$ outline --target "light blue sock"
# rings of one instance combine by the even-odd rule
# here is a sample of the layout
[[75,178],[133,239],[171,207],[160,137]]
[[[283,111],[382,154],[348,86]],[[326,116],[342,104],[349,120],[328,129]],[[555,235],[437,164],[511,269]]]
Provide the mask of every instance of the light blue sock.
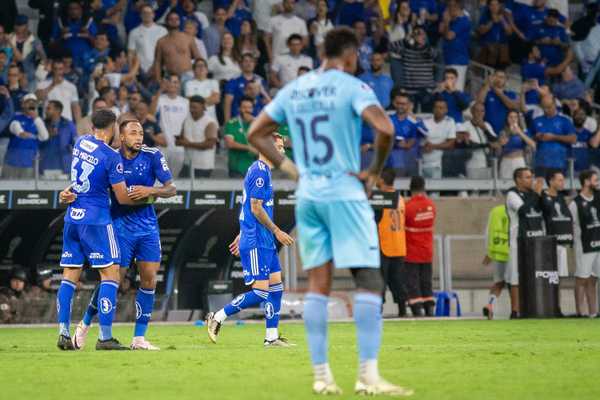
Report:
[[255,306],[268,299],[268,292],[258,289],[254,289],[238,296],[227,305],[224,307],[224,311],[227,316],[230,316],[239,312],[244,309]]
[[280,316],[281,304],[283,293],[283,285],[284,284],[280,283],[275,285],[271,285],[269,288],[269,295],[265,304],[266,328],[278,328]]
[[57,295],[57,309],[59,328],[59,334],[70,337],[70,323],[72,300],[76,287],[75,283],[65,279],[62,279]]
[[382,302],[381,296],[376,294],[364,293],[357,293],[354,297],[354,317],[356,325],[359,354],[360,362],[377,359],[381,342],[382,322],[381,312]]
[[90,326],[92,323],[93,319],[98,313],[98,308],[97,308],[99,288],[100,285],[97,285],[94,289],[92,296],[82,320],[85,325]]
[[328,297],[317,293],[308,293],[304,299],[304,310],[303,317],[313,366],[327,363],[327,344]]
[[144,337],[146,333],[153,309],[155,294],[155,289],[145,289],[140,287],[137,292],[136,299],[136,321],[134,331],[134,337]]
[[112,325],[116,308],[117,293],[119,285],[116,281],[109,280],[105,280],[100,283],[98,298],[98,316],[100,329],[99,332],[99,340],[107,340],[112,338]]

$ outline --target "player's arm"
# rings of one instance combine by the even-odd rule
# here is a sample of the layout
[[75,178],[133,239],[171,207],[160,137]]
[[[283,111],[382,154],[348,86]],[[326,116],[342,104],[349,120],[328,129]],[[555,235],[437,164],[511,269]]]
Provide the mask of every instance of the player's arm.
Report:
[[112,189],[119,204],[124,205],[137,205],[142,204],[129,197],[125,181],[122,181],[111,185]]
[[262,225],[275,235],[278,241],[284,245],[289,246],[294,242],[293,238],[283,231],[272,221],[267,213],[263,207],[263,200],[255,198],[251,198],[251,211],[258,221]]
[[361,173],[360,178],[364,180],[368,195],[375,184],[382,170],[386,160],[393,146],[394,130],[392,122],[382,108],[378,105],[370,105],[365,108],[361,115],[364,121],[368,123],[372,129],[375,135],[374,152],[374,156],[372,162],[367,171]]
[[152,187],[146,186],[133,186],[131,191],[127,194],[132,200],[139,201],[145,199],[151,200],[157,198],[166,198],[173,197],[176,193],[176,187],[173,182],[169,180],[161,186],[156,186]]

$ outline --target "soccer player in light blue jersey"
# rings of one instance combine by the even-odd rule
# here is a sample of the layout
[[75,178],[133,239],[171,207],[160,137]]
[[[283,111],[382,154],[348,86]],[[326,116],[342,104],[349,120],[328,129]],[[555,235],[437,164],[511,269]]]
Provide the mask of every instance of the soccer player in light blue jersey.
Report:
[[98,303],[100,332],[96,350],[121,350],[128,349],[112,336],[112,324],[115,310],[119,277],[120,252],[110,212],[110,189],[114,192],[117,203],[132,205],[136,203],[128,195],[123,174],[123,166],[120,155],[108,145],[114,136],[116,117],[110,110],[99,110],[92,115],[93,135],[83,135],[75,143],[71,168],[70,204],[64,217],[63,246],[60,264],[63,269],[63,278],[57,294],[57,305],[59,329],[59,337],[57,345],[61,350],[75,350],[70,335],[71,302],[85,261],[100,272],[101,282],[98,293]]
[[[113,199],[111,206],[111,214],[121,252],[121,278],[134,259],[140,275],[140,284],[136,297],[136,320],[133,339],[130,349],[135,350],[160,350],[156,347],[144,338],[153,309],[157,270],[160,268],[161,250],[158,221],[153,206],[149,204],[132,206],[122,205]],[[122,159],[124,175],[130,198],[139,202],[150,202],[157,197],[167,198],[176,195],[176,189],[172,181],[172,176],[165,158],[158,149],[142,145],[144,132],[138,119],[125,117],[119,124],[120,154]],[[73,336],[73,344],[78,350],[83,348],[93,319],[97,312],[98,286],[93,294],[83,319],[78,325]],[[153,186],[158,180],[163,186]]]
[[[240,295],[223,308],[215,313],[208,313],[206,317],[208,334],[211,341],[215,344],[223,321],[228,317],[235,314],[246,308],[253,307],[265,302],[266,332],[264,347],[286,347],[290,345],[287,340],[279,335],[278,328],[283,289],[281,272],[275,240],[284,245],[292,245],[293,239],[273,222],[273,209],[274,203],[271,176],[272,163],[261,154],[259,159],[250,166],[245,176],[242,205],[239,217],[240,233],[230,246],[231,253],[241,258],[245,283],[253,289]],[[278,134],[274,134],[275,147],[279,153],[285,154],[283,138]]]
[[[351,269],[358,291],[355,297],[353,312],[356,324],[360,367],[354,391],[359,394],[411,395],[413,391],[388,383],[379,374],[377,363],[382,331],[381,317],[383,281],[381,277],[378,238],[373,212],[368,202],[368,195],[378,179],[391,146],[394,133],[393,126],[370,87],[351,75],[356,70],[358,41],[354,33],[347,28],[336,28],[326,35],[324,47],[325,59],[320,69],[301,76],[283,88],[249,128],[248,140],[264,156],[294,179],[299,179],[297,189],[296,221],[299,235],[299,246],[304,269],[308,270],[309,290],[305,297],[304,319],[314,372],[313,392],[320,394],[338,394],[342,392],[336,384],[328,363],[327,348],[327,307],[334,267]],[[370,125],[376,135],[375,152],[372,164],[368,170],[360,172],[360,139],[363,120]],[[270,135],[284,122],[290,126],[296,165],[277,151]]]

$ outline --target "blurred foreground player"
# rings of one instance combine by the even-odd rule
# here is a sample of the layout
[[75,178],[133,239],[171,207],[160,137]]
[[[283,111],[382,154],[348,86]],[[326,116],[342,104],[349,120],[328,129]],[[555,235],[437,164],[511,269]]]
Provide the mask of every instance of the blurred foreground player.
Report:
[[[370,87],[351,75],[356,70],[358,41],[353,31],[346,28],[339,28],[327,32],[324,47],[325,58],[320,69],[301,76],[284,87],[251,125],[247,139],[259,152],[294,179],[299,181],[297,188],[296,220],[299,234],[299,245],[304,268],[308,270],[309,290],[305,297],[304,319],[314,372],[313,391],[318,394],[338,394],[342,391],[336,384],[328,363],[327,348],[327,307],[334,268],[350,268],[357,286],[353,314],[356,321],[360,366],[355,392],[361,394],[409,395],[414,392],[389,383],[380,377],[377,362],[382,330],[381,312],[383,281],[380,271],[379,248],[374,214],[368,202],[367,195],[378,180],[386,158],[391,148],[394,131],[393,126]],[[371,167],[366,171],[360,172],[360,157],[361,119],[365,120],[376,134],[375,153]],[[271,138],[278,124],[289,124],[297,166],[277,150]]]
[[[273,189],[271,181],[271,169],[274,165],[260,153],[259,159],[249,167],[244,182],[242,206],[239,216],[240,232],[229,248],[233,254],[241,257],[245,284],[252,287],[252,290],[238,296],[223,308],[215,313],[208,313],[206,317],[209,340],[215,343],[223,322],[227,317],[235,314],[246,308],[254,307],[265,301],[266,335],[263,345],[270,346],[289,347],[289,342],[278,334],[279,317],[283,292],[282,279],[275,238],[282,244],[287,246],[293,244],[293,239],[273,222]],[[283,137],[276,133],[273,137],[278,152],[285,154]]]

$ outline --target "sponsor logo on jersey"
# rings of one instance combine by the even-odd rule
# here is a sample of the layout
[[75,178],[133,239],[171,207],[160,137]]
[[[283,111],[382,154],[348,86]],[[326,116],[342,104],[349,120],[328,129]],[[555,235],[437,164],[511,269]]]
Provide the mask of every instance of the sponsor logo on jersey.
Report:
[[86,140],[82,140],[79,145],[80,147],[89,152],[94,152],[98,147],[98,145],[90,141]]
[[85,209],[77,208],[71,208],[70,213],[70,215],[71,219],[76,220],[80,220],[84,218],[86,213],[86,211]]
[[547,279],[549,284],[558,285],[559,283],[559,276],[557,271],[536,271],[535,274],[536,279],[540,278],[541,279]]
[[73,254],[67,251],[66,251],[62,253],[62,257],[65,258],[69,258],[73,257]]
[[95,252],[94,253],[90,253],[89,258],[92,259],[102,259],[104,258],[103,254]]
[[122,163],[118,163],[116,166],[116,170],[117,172],[122,174],[124,169]]
[[104,297],[99,300],[100,310],[103,314],[107,314],[111,312],[113,308],[112,302],[108,299],[109,298]]

